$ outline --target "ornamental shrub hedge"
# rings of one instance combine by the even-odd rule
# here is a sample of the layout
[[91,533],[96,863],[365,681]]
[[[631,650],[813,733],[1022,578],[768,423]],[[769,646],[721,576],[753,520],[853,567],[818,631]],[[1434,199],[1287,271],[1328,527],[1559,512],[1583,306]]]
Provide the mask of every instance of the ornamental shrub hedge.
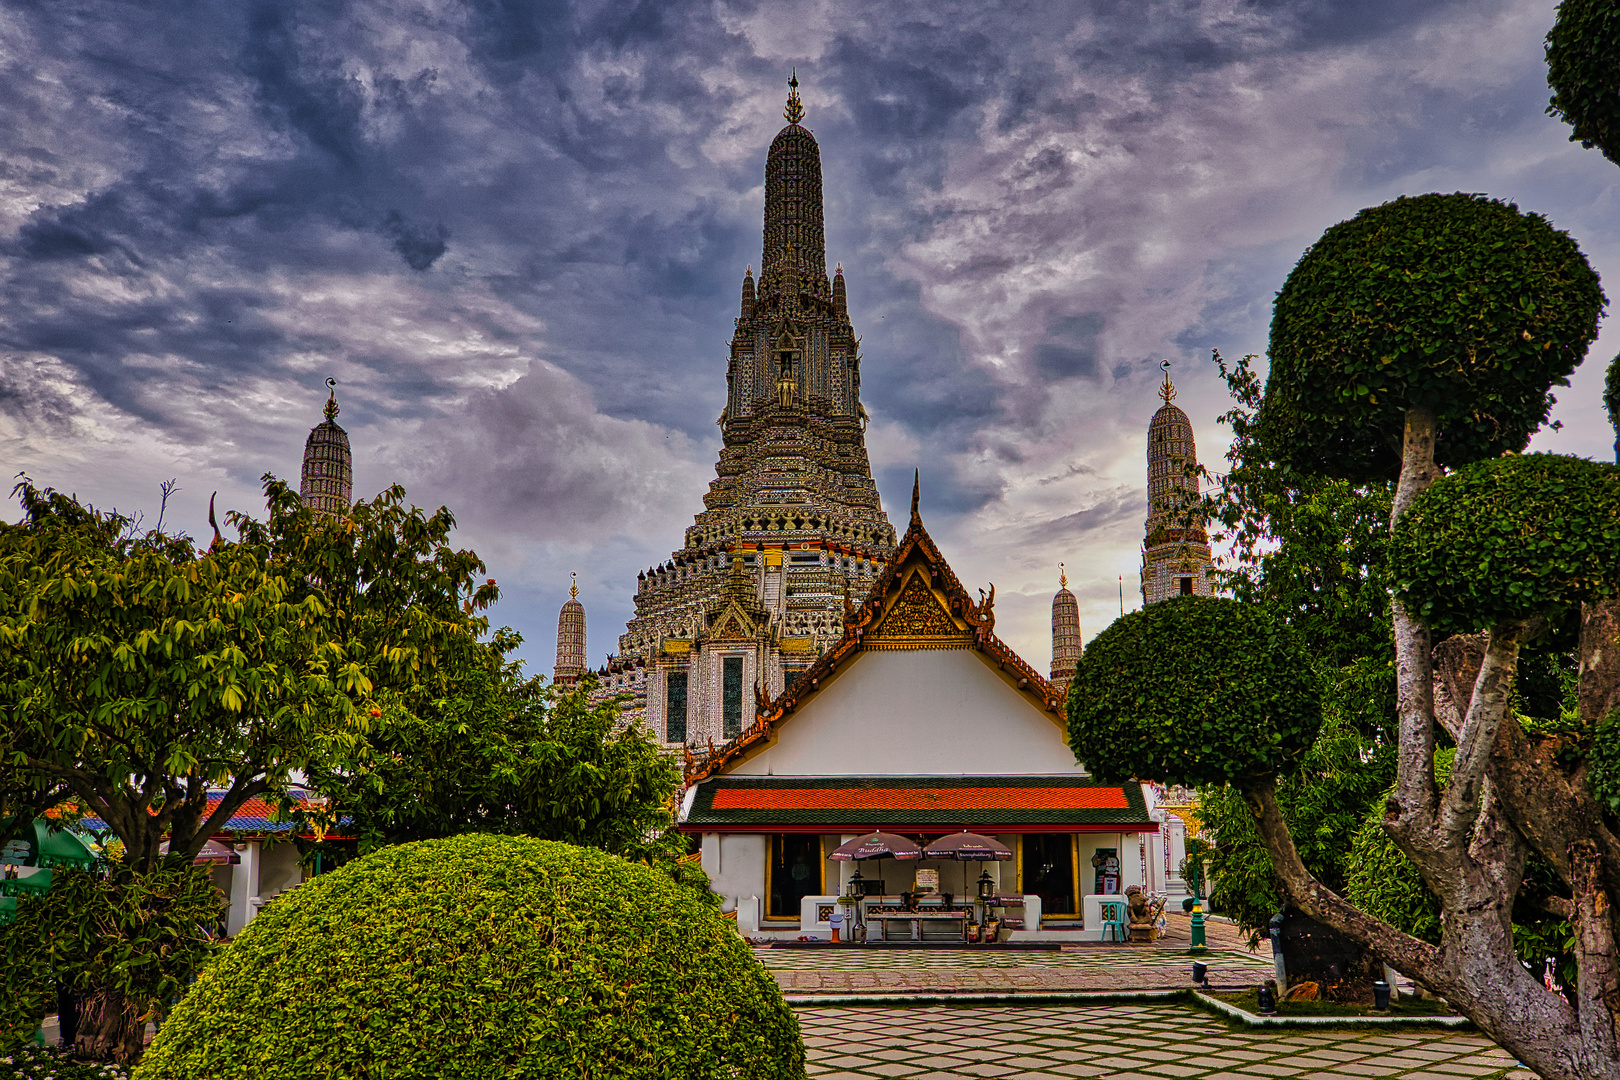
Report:
[[1572,126],[1571,141],[1580,141],[1585,147],[1598,147],[1612,161],[1620,165],[1620,82],[1614,74],[1620,67],[1620,8],[1611,0],[1561,0],[1555,24],[1546,37],[1547,80],[1554,92],[1547,111]]
[[1201,786],[1229,783],[1247,790],[1291,769],[1309,747],[1321,723],[1321,704],[1310,658],[1292,630],[1261,607],[1224,598],[1176,597],[1120,617],[1093,640],[1082,655],[1069,694],[1069,736],[1077,760],[1100,779],[1112,782],[1138,779]]
[[1270,371],[1258,420],[1261,440],[1281,460],[1298,470],[1362,483],[1398,474],[1405,413],[1412,405],[1434,409],[1438,422],[1436,461],[1451,468],[1523,448],[1552,405],[1549,387],[1564,384],[1594,338],[1605,301],[1597,276],[1569,235],[1552,227],[1545,218],[1479,195],[1456,193],[1404,197],[1364,211],[1326,230],[1290,273],[1274,304],[1269,347]]
[[1478,462],[1436,481],[1419,496],[1392,534],[1388,555],[1395,591],[1411,612],[1439,630],[1469,633],[1501,622],[1526,618],[1615,593],[1620,584],[1620,468],[1566,456],[1534,453]]
[[388,847],[315,879],[270,904],[201,976],[154,1041],[135,1075],[142,1080],[403,1080],[407,1078],[758,1078],[805,1077],[804,1053],[796,1022],[774,982],[714,906],[664,873],[593,849],[521,837],[471,835]]

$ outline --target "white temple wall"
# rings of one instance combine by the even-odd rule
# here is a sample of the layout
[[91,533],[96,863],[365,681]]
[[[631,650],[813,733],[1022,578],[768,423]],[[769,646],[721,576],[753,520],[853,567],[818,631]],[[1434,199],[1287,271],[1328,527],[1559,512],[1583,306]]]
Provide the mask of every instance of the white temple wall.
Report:
[[1006,682],[978,652],[965,649],[864,652],[781,726],[775,745],[726,771],[735,775],[954,775],[1083,774],[1057,723]]

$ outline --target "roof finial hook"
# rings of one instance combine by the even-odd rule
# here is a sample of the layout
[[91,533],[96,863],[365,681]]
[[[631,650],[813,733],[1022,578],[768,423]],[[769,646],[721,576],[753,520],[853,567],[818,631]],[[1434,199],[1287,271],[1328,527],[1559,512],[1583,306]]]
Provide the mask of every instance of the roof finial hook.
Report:
[[1169,374],[1171,366],[1170,359],[1161,359],[1160,366],[1164,373],[1164,381],[1159,391],[1159,396],[1168,404],[1176,395],[1176,391]]
[[796,70],[795,68],[788,84],[790,89],[786,107],[783,114],[785,119],[791,124],[798,124],[804,115],[804,109],[798,93],[798,81],[796,77]]
[[577,581],[577,572],[570,571],[571,581],[570,595],[571,599],[577,599],[578,594]]
[[1067,582],[1065,566],[1064,562],[1060,562],[1060,588],[1067,588]]
[[325,384],[329,390],[329,399],[325,407],[324,414],[327,421],[334,421],[340,409],[335,400],[335,387],[337,383],[335,378],[327,377]]

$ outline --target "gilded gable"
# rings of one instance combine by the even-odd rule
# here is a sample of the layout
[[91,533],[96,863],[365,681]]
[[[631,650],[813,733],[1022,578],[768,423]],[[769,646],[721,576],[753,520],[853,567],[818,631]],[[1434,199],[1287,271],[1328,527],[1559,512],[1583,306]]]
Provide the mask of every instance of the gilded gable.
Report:
[[966,648],[973,642],[971,633],[959,626],[927,583],[922,573],[912,573],[880,624],[866,640],[867,647],[883,649],[940,648]]

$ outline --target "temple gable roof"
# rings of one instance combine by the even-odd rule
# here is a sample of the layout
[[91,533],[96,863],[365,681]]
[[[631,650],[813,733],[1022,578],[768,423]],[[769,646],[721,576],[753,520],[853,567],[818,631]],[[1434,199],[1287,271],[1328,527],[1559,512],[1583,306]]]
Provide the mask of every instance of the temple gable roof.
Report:
[[[994,634],[994,585],[974,599],[958,579],[923,525],[914,489],[910,527],[866,598],[856,607],[847,600],[843,637],[781,694],[773,699],[757,696],[755,723],[740,735],[699,758],[687,753],[685,774],[689,784],[730,771],[776,742],[777,734],[808,703],[825,693],[863,654],[898,651],[964,650],[994,671],[1002,683],[1065,735],[1067,730],[1061,700],[1048,681]],[[1057,761],[1058,771],[1069,763]]]

